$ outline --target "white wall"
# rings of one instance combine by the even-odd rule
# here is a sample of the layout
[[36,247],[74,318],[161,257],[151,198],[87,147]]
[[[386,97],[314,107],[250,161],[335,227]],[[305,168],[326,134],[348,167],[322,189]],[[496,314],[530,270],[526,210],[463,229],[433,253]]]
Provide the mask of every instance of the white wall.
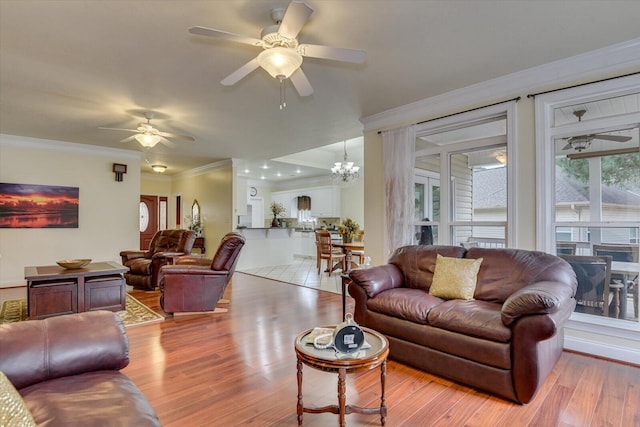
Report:
[[[172,178],[172,193],[182,195],[182,210],[183,218],[190,215],[193,202],[197,199],[203,216],[205,244],[207,248],[207,255],[213,256],[221,238],[227,233],[233,230],[236,225],[233,202],[233,172],[231,160],[207,165],[191,171],[176,175]],[[182,228],[186,228],[188,224],[184,224],[184,218]]]
[[[24,285],[24,266],[55,265],[56,260],[75,258],[90,258],[96,261],[120,261],[119,252],[125,249],[136,249],[139,244],[138,223],[140,183],[140,153],[136,152],[0,134],[0,182],[13,183],[79,187],[79,227],[75,229],[0,229],[0,288]],[[116,182],[112,167],[113,163],[123,163],[129,166],[122,182]]]

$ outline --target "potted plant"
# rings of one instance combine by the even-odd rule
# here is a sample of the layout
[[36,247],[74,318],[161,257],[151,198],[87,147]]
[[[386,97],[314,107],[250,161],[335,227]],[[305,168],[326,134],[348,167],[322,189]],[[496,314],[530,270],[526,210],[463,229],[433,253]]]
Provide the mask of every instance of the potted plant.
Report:
[[273,214],[273,218],[271,226],[274,227],[278,227],[280,226],[279,221],[276,217],[281,216],[286,213],[286,209],[283,205],[282,203],[278,203],[274,201],[270,204],[270,209]]
[[188,225],[187,228],[195,232],[198,237],[202,236],[204,227],[203,221],[201,220],[200,216],[196,216],[195,218],[192,216],[188,216],[184,218]]
[[360,227],[358,223],[351,219],[347,218],[342,222],[338,228],[338,232],[342,237],[344,243],[351,243],[354,237],[358,237],[360,234]]

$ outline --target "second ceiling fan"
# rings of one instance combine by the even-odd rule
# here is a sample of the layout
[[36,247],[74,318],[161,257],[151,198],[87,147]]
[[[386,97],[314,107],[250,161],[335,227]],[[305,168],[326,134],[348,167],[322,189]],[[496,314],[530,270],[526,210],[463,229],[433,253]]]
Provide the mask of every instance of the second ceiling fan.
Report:
[[[590,146],[592,140],[596,139],[601,140],[619,142],[626,142],[632,139],[631,137],[625,136],[602,134],[587,134],[583,135],[579,135],[567,138],[564,138],[567,143],[561,150],[567,150],[572,148],[579,153],[586,149]],[[573,112],[574,116],[578,117],[578,122],[581,122],[582,118],[588,110],[580,109]]]
[[196,26],[189,29],[190,34],[216,37],[265,49],[256,57],[232,73],[220,82],[224,85],[229,86],[233,85],[261,66],[273,77],[279,80],[281,87],[280,98],[280,109],[286,108],[286,102],[284,96],[284,83],[286,79],[290,79],[300,96],[308,96],[313,93],[313,89],[301,67],[304,57],[308,57],[362,64],[366,61],[366,51],[299,43],[297,37],[300,31],[314,11],[310,6],[303,2],[297,1],[292,1],[287,8],[277,8],[272,10],[271,15],[275,25],[264,28],[261,34],[261,39],[236,34],[206,27]]

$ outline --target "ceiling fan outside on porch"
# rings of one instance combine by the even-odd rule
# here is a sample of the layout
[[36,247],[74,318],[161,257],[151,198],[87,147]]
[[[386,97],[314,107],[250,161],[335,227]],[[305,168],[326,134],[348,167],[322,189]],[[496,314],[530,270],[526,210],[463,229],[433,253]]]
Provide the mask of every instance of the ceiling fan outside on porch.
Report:
[[[589,147],[591,143],[591,141],[595,139],[618,142],[626,142],[632,139],[628,136],[623,136],[600,134],[588,134],[584,135],[580,135],[567,138],[563,138],[568,142],[561,150],[567,150],[571,148],[579,152],[581,152]],[[573,112],[580,122],[587,110],[581,109]]]
[[366,61],[366,51],[309,44],[300,44],[297,39],[299,33],[314,11],[309,5],[300,1],[292,1],[287,8],[276,8],[271,11],[271,16],[276,24],[263,28],[260,39],[205,27],[197,26],[188,29],[191,34],[216,37],[265,49],[256,57],[223,79],[220,83],[226,86],[232,86],[258,68],[262,67],[273,77],[279,80],[281,89],[280,109],[286,108],[286,102],[284,96],[284,81],[289,78],[300,96],[308,96],[313,94],[313,89],[301,67],[304,57],[307,57],[362,64]]
[[99,127],[99,129],[120,131],[135,132],[136,134],[119,141],[123,143],[136,140],[145,148],[152,148],[159,142],[170,147],[175,147],[175,144],[166,138],[180,139],[192,142],[196,140],[191,136],[160,131],[151,125],[150,121],[155,115],[149,111],[144,114],[147,121],[146,123],[140,123],[136,130],[130,129],[103,127]]

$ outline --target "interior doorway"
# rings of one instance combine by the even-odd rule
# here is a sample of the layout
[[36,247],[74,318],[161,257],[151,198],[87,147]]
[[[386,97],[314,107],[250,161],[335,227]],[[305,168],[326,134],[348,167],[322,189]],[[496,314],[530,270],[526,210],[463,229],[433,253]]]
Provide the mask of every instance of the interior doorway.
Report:
[[158,229],[158,197],[149,195],[140,195],[140,202],[139,224],[140,238],[140,250],[147,250],[152,239]]

